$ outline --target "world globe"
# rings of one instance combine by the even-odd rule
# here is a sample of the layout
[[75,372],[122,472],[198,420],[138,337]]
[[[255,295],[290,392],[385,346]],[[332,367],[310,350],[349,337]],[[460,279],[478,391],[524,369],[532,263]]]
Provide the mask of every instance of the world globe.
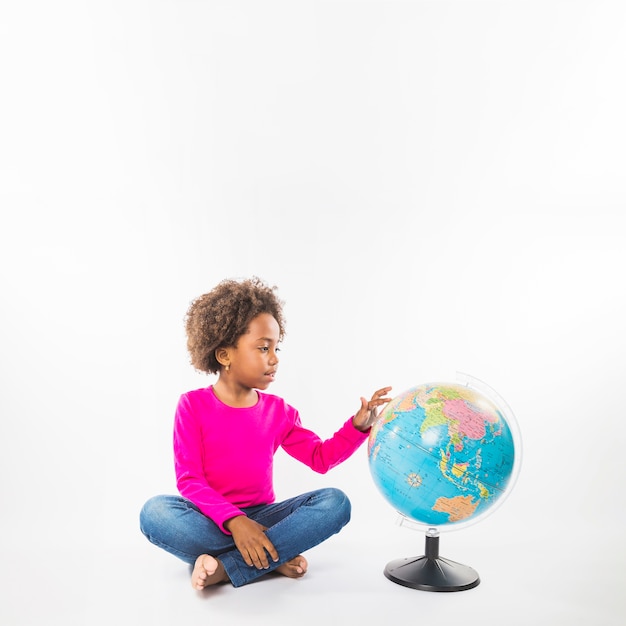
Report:
[[403,519],[426,531],[426,555],[418,558],[401,559],[388,564],[384,574],[394,582],[419,589],[439,591],[455,591],[472,588],[480,582],[474,569],[438,557],[439,531],[460,528],[476,522],[497,508],[511,490],[518,471],[521,452],[516,422],[509,407],[495,392],[479,381],[466,377],[465,383],[455,382],[426,383],[415,386],[393,398],[380,413],[371,428],[367,448],[369,467],[374,483],[382,495],[400,514]]

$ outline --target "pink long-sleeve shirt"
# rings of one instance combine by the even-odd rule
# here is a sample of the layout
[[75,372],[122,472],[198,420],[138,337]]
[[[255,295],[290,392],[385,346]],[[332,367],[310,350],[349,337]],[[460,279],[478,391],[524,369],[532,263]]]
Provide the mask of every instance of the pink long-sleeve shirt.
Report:
[[323,441],[313,432],[303,427],[298,412],[278,396],[259,392],[257,405],[247,408],[230,407],[219,400],[210,386],[186,393],[180,397],[176,411],[174,429],[174,454],[177,485],[181,495],[191,501],[226,533],[224,522],[243,513],[240,508],[275,502],[273,482],[273,457],[279,446],[290,455],[319,473],[323,473],[350,457],[369,435],[354,428],[351,417],[331,438]]

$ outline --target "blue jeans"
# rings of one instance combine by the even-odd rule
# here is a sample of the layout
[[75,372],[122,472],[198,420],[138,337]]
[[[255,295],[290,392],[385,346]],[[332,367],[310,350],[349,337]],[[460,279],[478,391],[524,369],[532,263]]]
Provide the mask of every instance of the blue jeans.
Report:
[[154,544],[192,565],[200,554],[210,554],[221,561],[233,586],[238,587],[250,583],[310,548],[314,547],[342,529],[350,520],[351,506],[349,499],[341,490],[334,488],[323,488],[280,502],[240,509],[250,518],[267,527],[266,534],[278,552],[279,560],[274,563],[270,557],[268,569],[258,569],[253,566],[248,566],[235,546],[232,536],[225,533],[190,501],[180,496],[168,495],[155,496],[146,502],[140,513],[140,527],[143,534]]

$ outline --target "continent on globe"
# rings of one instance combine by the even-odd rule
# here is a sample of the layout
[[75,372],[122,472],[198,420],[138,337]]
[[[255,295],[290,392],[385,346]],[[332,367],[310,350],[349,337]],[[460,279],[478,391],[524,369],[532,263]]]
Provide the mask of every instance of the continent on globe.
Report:
[[449,522],[456,522],[471,517],[474,513],[478,504],[473,502],[471,496],[457,496],[452,498],[447,498],[441,497],[436,500],[433,507],[433,510],[445,513],[449,515]]

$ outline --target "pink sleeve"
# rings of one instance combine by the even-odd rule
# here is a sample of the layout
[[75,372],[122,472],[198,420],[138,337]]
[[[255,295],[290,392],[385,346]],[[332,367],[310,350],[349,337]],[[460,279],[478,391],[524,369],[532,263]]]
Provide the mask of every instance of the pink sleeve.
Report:
[[218,525],[223,532],[230,534],[224,526],[224,522],[234,517],[245,514],[238,508],[227,501],[224,497],[209,486],[203,471],[201,444],[201,429],[196,417],[191,409],[187,398],[183,395],[179,401],[175,415],[174,432],[174,452],[175,470],[178,490],[182,496],[192,502],[208,517]]
[[344,423],[342,427],[329,439],[322,441],[316,434],[302,426],[299,416],[297,414],[293,427],[281,444],[283,448],[289,455],[305,464],[318,473],[325,473],[351,456],[369,436],[369,431],[363,432],[356,429],[352,423],[352,417]]

